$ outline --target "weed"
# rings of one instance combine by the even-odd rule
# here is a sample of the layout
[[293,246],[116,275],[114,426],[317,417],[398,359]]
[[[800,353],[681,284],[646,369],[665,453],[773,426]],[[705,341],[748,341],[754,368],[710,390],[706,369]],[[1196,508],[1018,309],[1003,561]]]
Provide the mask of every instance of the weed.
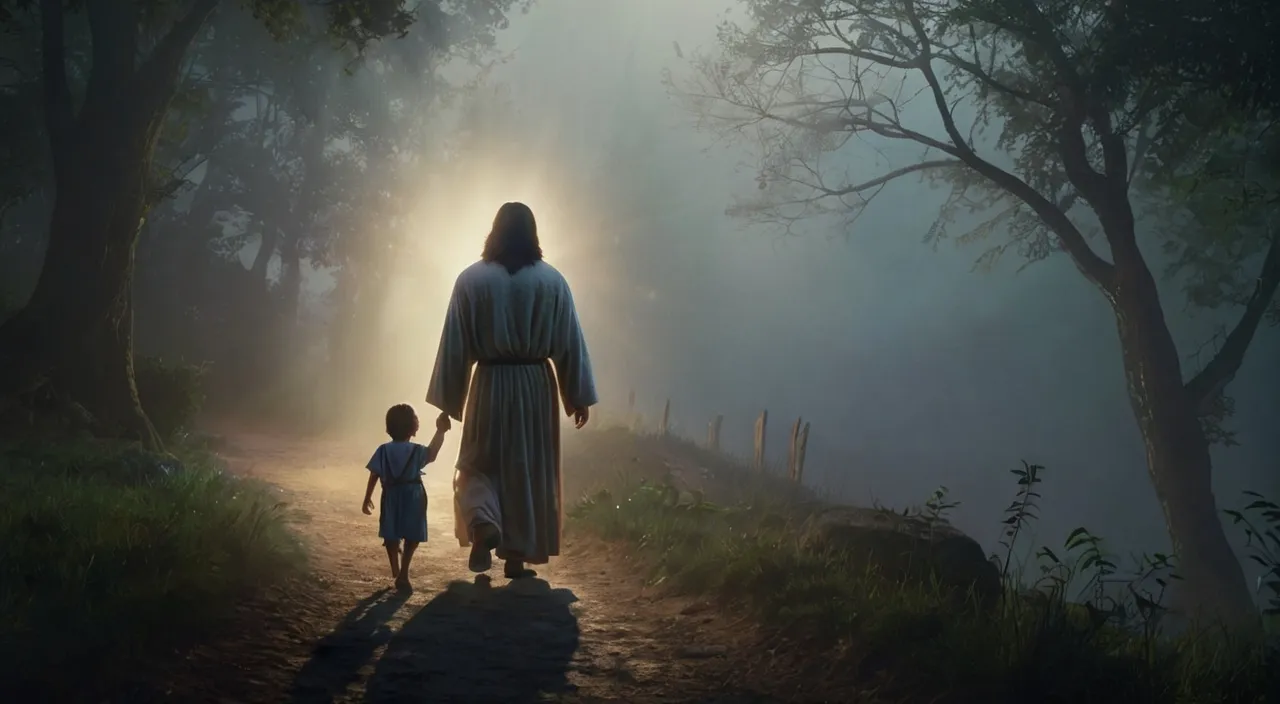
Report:
[[1257,579],[1256,596],[1264,600],[1263,613],[1270,628],[1280,630],[1280,506],[1257,492],[1245,491],[1244,495],[1252,501],[1240,510],[1228,510],[1224,512],[1234,524],[1243,529],[1250,552],[1247,557],[1265,570]]

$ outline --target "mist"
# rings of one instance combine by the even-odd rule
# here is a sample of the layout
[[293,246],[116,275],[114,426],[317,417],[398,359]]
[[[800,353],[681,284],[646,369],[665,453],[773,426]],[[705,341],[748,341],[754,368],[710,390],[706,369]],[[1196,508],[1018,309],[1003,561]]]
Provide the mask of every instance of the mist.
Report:
[[[1163,520],[1145,469],[1144,449],[1128,401],[1114,320],[1104,298],[1060,255],[1029,266],[1010,253],[989,273],[973,268],[987,244],[923,244],[945,195],[907,178],[893,185],[849,228],[815,221],[790,234],[746,227],[724,214],[734,198],[755,188],[750,145],[725,143],[698,129],[661,85],[662,70],[685,71],[681,55],[714,48],[716,24],[729,4],[662,1],[639,3],[546,0],[528,15],[515,17],[498,42],[507,60],[493,68],[483,89],[503,130],[481,161],[441,172],[442,192],[422,194],[431,206],[414,235],[431,275],[404,281],[395,299],[418,312],[393,315],[397,326],[408,327],[404,371],[387,383],[403,386],[414,401],[425,386],[452,279],[478,252],[492,214],[503,200],[522,199],[534,207],[548,260],[567,274],[591,347],[605,412],[621,414],[633,389],[638,410],[651,424],[669,399],[673,431],[700,440],[711,417],[724,414],[723,446],[747,455],[754,418],[766,408],[770,415],[769,456],[781,463],[787,430],[797,415],[812,423],[805,482],[841,500],[901,507],[920,503],[939,485],[960,503],[953,520],[990,549],[999,537],[999,516],[1014,491],[1009,471],[1024,461],[1046,467],[1043,510],[1034,540],[1055,546],[1076,526],[1087,526],[1120,554],[1168,549]],[[1232,425],[1240,445],[1215,451],[1215,490],[1222,508],[1234,506],[1245,488],[1274,493],[1280,485],[1280,380],[1280,335],[1264,327],[1231,389],[1237,404]],[[1197,349],[1234,316],[1192,311],[1173,302],[1165,306],[1183,351]],[[1165,296],[1177,302],[1178,290],[1170,281]]]
[[16,4],[0,13],[0,371],[0,668],[7,688],[55,699],[396,700],[841,701],[862,692],[892,701],[1261,701],[1276,689],[1276,497],[1280,497],[1280,248],[1272,226],[1279,179],[1271,5],[1108,6],[1065,13],[1046,5],[654,0],[186,1]]
[[[722,447],[749,455],[753,421],[763,409],[769,412],[768,456],[781,465],[789,426],[799,416],[812,424],[804,482],[838,500],[900,508],[921,503],[940,485],[959,503],[952,520],[991,550],[999,538],[1001,513],[1014,493],[1010,470],[1026,462],[1045,466],[1042,508],[1033,543],[1057,545],[1078,525],[1105,537],[1115,553],[1168,550],[1169,539],[1145,466],[1145,452],[1127,396],[1114,318],[1105,300],[1061,254],[1030,265],[1008,252],[991,271],[975,271],[975,260],[1001,236],[970,244],[923,242],[947,194],[910,178],[896,181],[850,226],[828,220],[806,221],[789,233],[747,226],[724,211],[756,188],[756,155],[748,142],[724,140],[700,129],[662,83],[664,70],[681,79],[697,51],[716,52],[716,24],[733,10],[731,2],[543,0],[498,34],[495,60],[485,69],[460,60],[438,69],[449,82],[471,88],[434,99],[439,87],[416,78],[362,71],[336,79],[329,93],[348,99],[394,88],[400,100],[425,104],[418,176],[397,194],[414,205],[409,224],[362,221],[357,236],[375,244],[399,231],[409,246],[400,251],[378,323],[390,344],[369,350],[358,388],[340,396],[316,393],[316,410],[341,411],[350,430],[373,437],[381,433],[378,410],[401,400],[421,405],[454,277],[477,257],[496,208],[507,200],[525,200],[537,215],[546,259],[567,275],[592,352],[604,419],[622,419],[630,391],[649,428],[669,400],[672,431],[700,441],[711,418],[723,413]],[[1220,509],[1237,506],[1243,489],[1280,494],[1280,333],[1264,324],[1232,386],[1238,446],[1215,449],[1215,489]],[[1197,311],[1183,305],[1177,282],[1166,281],[1165,310],[1183,352],[1212,348],[1215,331],[1234,320],[1237,311]],[[305,267],[303,320],[322,331],[333,318],[334,269],[316,261]],[[839,155],[851,170],[882,171],[883,158],[856,146]],[[251,236],[238,257],[250,268],[260,242]],[[229,237],[244,229],[234,219],[222,225]],[[1194,371],[1202,362],[1188,354],[1183,368]],[[278,281],[282,265],[277,256],[269,267]],[[1161,253],[1145,252],[1157,268]]]

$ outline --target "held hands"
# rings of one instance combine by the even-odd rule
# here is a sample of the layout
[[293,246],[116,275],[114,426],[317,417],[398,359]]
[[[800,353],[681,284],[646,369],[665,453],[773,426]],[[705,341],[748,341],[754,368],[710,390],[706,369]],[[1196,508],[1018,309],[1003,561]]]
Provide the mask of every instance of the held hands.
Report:
[[372,515],[374,507],[374,503],[370,497],[366,497],[363,502],[362,511],[365,515]]
[[436,430],[441,433],[449,431],[451,428],[451,421],[447,413],[442,413],[436,418]]

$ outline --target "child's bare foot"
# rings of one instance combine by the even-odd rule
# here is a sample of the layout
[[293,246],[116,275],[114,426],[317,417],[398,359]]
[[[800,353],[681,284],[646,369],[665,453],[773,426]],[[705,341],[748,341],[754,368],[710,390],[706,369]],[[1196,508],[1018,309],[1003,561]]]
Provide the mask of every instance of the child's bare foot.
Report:
[[405,592],[412,592],[413,588],[407,577],[401,576],[395,580],[395,586],[398,591]]

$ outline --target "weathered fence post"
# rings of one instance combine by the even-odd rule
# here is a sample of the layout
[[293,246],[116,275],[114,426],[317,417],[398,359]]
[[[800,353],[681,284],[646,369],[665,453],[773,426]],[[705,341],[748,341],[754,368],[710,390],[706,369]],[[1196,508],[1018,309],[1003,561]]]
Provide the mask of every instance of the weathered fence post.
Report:
[[803,471],[810,427],[810,422],[805,422],[803,427],[798,436],[797,448],[794,463],[794,474],[793,478],[796,484],[802,484]]
[[786,471],[789,479],[795,482],[796,478],[797,454],[799,437],[803,421],[799,416],[792,426],[789,436],[789,440]]
[[666,400],[658,429],[658,436],[662,437],[667,435],[669,423],[670,403],[670,399]]
[[708,450],[719,451],[720,447],[720,432],[723,420],[723,415],[718,415],[708,424],[707,443]]
[[767,423],[768,414],[767,409],[762,411],[755,424],[754,449],[754,467],[757,472],[763,472],[765,465],[765,458]]

